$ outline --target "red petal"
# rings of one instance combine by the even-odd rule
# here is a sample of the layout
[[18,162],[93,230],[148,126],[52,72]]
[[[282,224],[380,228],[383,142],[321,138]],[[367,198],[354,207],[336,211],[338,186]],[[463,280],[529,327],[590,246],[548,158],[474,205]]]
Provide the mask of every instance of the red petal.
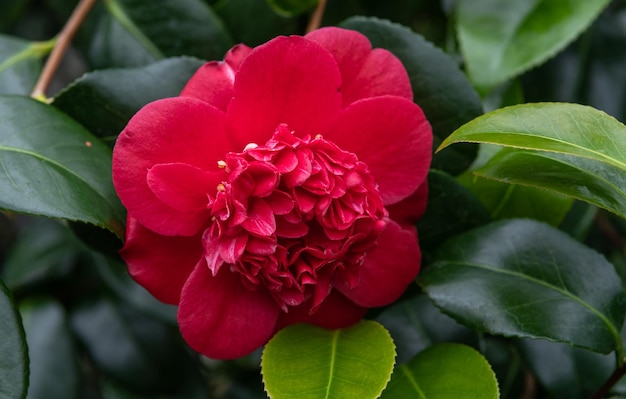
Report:
[[130,121],[118,138],[113,153],[113,180],[117,193],[130,214],[149,229],[164,235],[195,235],[203,225],[204,221],[196,212],[185,212],[175,209],[158,199],[149,187],[147,181],[147,171],[155,165],[165,163],[185,163],[200,169],[218,171],[216,164],[231,147],[226,137],[224,125],[224,114],[207,103],[188,97],[179,97],[155,101],[142,108]]
[[157,234],[143,227],[134,219],[129,217],[127,221],[126,242],[120,253],[127,265],[130,275],[156,298],[166,303],[178,304],[181,290],[196,264],[202,259],[202,245],[200,236],[186,237],[170,237]]
[[211,61],[200,67],[187,83],[180,95],[194,97],[205,101],[219,109],[225,112],[233,96],[233,85],[235,73],[231,66],[225,62]]
[[414,227],[415,223],[419,220],[424,213],[426,209],[428,197],[428,183],[426,179],[415,192],[400,202],[390,205],[386,207],[389,213],[389,217],[400,224],[404,228]]
[[242,227],[246,229],[248,232],[264,237],[268,237],[276,231],[276,223],[274,214],[271,208],[264,200],[256,198],[250,198],[250,205],[248,211],[248,218],[242,223]]
[[227,112],[227,117],[232,126],[233,136],[241,151],[248,143],[264,143],[270,138],[280,123],[285,123],[300,137],[327,131],[335,121],[340,109],[341,99],[340,88],[341,84],[339,71],[333,57],[324,49],[315,43],[298,36],[279,37],[253,49],[241,66],[236,76],[234,89],[235,93]]
[[333,286],[341,291],[347,298],[364,307],[377,307],[387,305],[398,299],[417,275],[420,269],[421,253],[418,245],[417,236],[414,230],[403,229],[393,221],[389,220],[386,228],[378,239],[378,247],[372,252],[367,254],[364,263],[360,269],[358,284],[354,288],[350,288],[347,280],[337,272],[333,281]]
[[253,49],[243,44],[237,44],[229,50],[226,54],[224,61],[229,64],[234,71],[237,72],[241,64],[247,57],[252,50]]
[[383,49],[373,49],[367,37],[358,32],[334,27],[328,27],[313,31],[304,37],[318,43],[331,52],[337,61],[342,77],[342,86],[343,106],[345,107],[355,101],[365,98],[384,95],[393,95],[403,97],[412,101],[413,95],[409,77],[402,63],[390,51]]
[[187,164],[177,163],[170,164],[159,164],[154,166],[148,170],[147,177],[148,186],[157,197],[166,204],[181,211],[207,211],[208,198],[208,194],[214,195],[217,190],[217,186],[224,178],[224,174],[219,172],[205,172],[200,169]]
[[278,306],[268,293],[262,290],[250,291],[241,283],[239,274],[224,268],[214,278],[204,263],[195,268],[183,289],[178,314],[178,321],[183,338],[196,351],[214,359],[233,359],[249,354],[266,343],[273,334],[278,316],[279,310]]
[[357,101],[343,111],[334,131],[326,137],[343,149],[355,153],[361,161],[365,162],[379,187],[380,193],[385,205],[397,202],[412,194],[424,180],[429,169],[432,156],[432,135],[431,128],[422,111],[417,105],[403,98],[391,96],[384,96]]
[[295,307],[289,307],[288,313],[281,313],[278,320],[276,331],[277,331],[289,325],[299,323],[308,323],[318,325],[325,328],[334,329],[347,327],[356,323],[364,317],[366,309],[357,305],[350,301],[340,293],[332,291],[321,304],[315,313],[311,315],[308,313],[312,306],[311,300],[305,301],[302,305]]

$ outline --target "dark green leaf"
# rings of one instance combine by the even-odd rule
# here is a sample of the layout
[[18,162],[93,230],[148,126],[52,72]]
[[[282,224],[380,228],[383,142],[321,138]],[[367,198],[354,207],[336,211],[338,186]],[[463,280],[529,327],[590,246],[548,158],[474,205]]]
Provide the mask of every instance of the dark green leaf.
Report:
[[9,251],[2,270],[2,275],[8,287],[15,290],[34,285],[50,280],[55,280],[66,276],[71,272],[83,250],[82,246],[67,227],[55,220],[44,218],[30,220],[20,232],[15,242]]
[[428,174],[429,197],[426,212],[419,222],[418,226],[421,247],[427,251],[435,248],[448,238],[470,229],[486,223],[490,220],[490,215],[483,206],[472,193],[460,184],[452,177],[444,172],[433,169]]
[[454,343],[447,343],[433,346],[421,352],[407,364],[397,367],[387,388],[380,399],[412,398],[429,399],[495,399],[499,398],[498,384],[494,373],[483,356],[475,350],[467,346]]
[[625,169],[591,159],[558,154],[526,151],[513,149],[504,149],[481,168],[473,172],[479,176],[502,182],[525,185],[539,188],[585,201],[610,211],[626,219],[626,178]]
[[315,6],[320,0],[265,0],[278,14],[288,17],[296,16],[301,14],[309,10]]
[[544,61],[563,48],[589,26],[602,10],[609,4],[610,0],[576,0],[565,2],[557,0],[510,1],[503,0],[476,0],[471,2],[463,1],[457,2],[456,20],[459,39],[471,79],[480,88],[485,91],[502,82]]
[[0,330],[0,372],[0,397],[8,399],[21,399],[25,398],[27,392],[29,368],[28,353],[24,332],[21,319],[13,300],[11,293],[6,287],[1,279],[0,281]]
[[409,299],[397,302],[387,308],[377,317],[377,321],[381,323],[389,332],[396,346],[397,356],[396,360],[398,364],[406,363],[419,352],[435,343],[448,342],[459,342],[475,344],[475,333],[455,321],[438,310],[425,295],[419,295]]
[[458,321],[476,330],[499,335],[547,339],[564,342],[603,353],[624,350],[619,334],[626,309],[626,302],[620,280],[612,265],[602,256],[549,225],[529,220],[510,220],[491,224],[454,238],[441,248],[432,264],[424,268],[418,278],[419,283],[438,307]]
[[190,359],[181,346],[178,334],[174,329],[144,315],[125,305],[106,298],[102,298],[96,301],[81,303],[70,314],[71,327],[94,361],[105,374],[118,383],[139,393],[170,394],[178,390],[186,374],[190,372]]
[[609,378],[615,367],[615,357],[610,355],[601,355],[565,344],[538,340],[520,340],[518,346],[526,362],[541,385],[556,399],[587,399]]
[[44,42],[32,42],[4,35],[0,35],[0,94],[18,94],[25,95],[30,93],[38,77],[41,70],[41,59],[48,54],[55,42],[54,41]]
[[202,65],[203,61],[186,57],[163,60],[147,66],[124,69],[112,69],[92,72],[85,75],[66,88],[55,97],[53,105],[68,114],[94,134],[112,139],[122,130],[130,118],[144,105],[160,98],[177,96],[194,72]]
[[96,67],[119,67],[144,65],[166,57],[185,55],[193,56],[203,59],[221,59],[225,53],[233,44],[222,23],[202,0],[162,0],[157,2],[134,0],[104,0],[106,12],[102,13],[89,48],[89,56]]
[[0,208],[18,212],[82,221],[104,227],[122,236],[125,219],[125,212],[114,190],[111,179],[111,150],[76,122],[54,108],[29,98],[8,96],[0,98]]
[[23,301],[19,307],[22,316],[30,357],[30,381],[27,399],[40,399],[57,398],[70,399],[79,397],[80,372],[78,363],[77,352],[74,345],[74,341],[69,328],[65,312],[61,305],[52,300],[45,299]]
[[[359,31],[368,37],[374,46],[388,49],[402,61],[410,77],[416,103],[422,107],[433,128],[435,139],[435,147],[458,127],[476,117],[482,113],[482,106],[479,97],[453,60],[419,35],[400,25],[373,18],[353,17],[341,24],[342,27]],[[477,148],[471,145],[457,147],[437,155],[433,160],[433,167],[455,175],[466,169],[476,156]]]
[[298,324],[287,327],[274,336],[265,347],[261,364],[265,389],[271,399],[289,398],[310,399],[376,399],[388,382],[394,365],[395,349],[393,342],[387,331],[380,324],[370,321],[362,321],[358,324],[345,329],[329,330],[306,324]]

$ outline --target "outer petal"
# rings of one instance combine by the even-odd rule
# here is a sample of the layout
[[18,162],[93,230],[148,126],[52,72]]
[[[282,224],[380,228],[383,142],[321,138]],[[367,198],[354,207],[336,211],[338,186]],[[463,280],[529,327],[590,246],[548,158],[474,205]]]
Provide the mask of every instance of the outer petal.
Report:
[[280,123],[286,123],[298,136],[313,135],[328,131],[336,120],[341,104],[341,87],[340,74],[335,61],[331,54],[316,43],[297,36],[276,38],[252,50],[237,72],[234,88],[234,98],[228,107],[227,116],[234,137],[241,151],[249,142],[266,143]]
[[428,172],[432,156],[432,133],[431,128],[422,111],[416,104],[403,98],[392,96],[383,96],[361,100],[352,104],[343,111],[335,128],[327,137],[341,148],[355,153],[359,159],[367,164],[379,187],[385,205],[393,204],[407,197],[415,191],[424,180]]
[[218,171],[216,164],[231,148],[225,133],[224,114],[210,105],[197,99],[186,97],[179,97],[160,100],[146,105],[133,117],[118,138],[113,153],[113,180],[117,193],[130,214],[146,227],[160,234],[167,235],[195,235],[206,222],[208,215],[202,210],[182,211],[169,206],[157,198],[148,185],[146,172],[155,165],[165,163],[185,163],[202,170]]
[[203,249],[200,236],[186,237],[170,237],[159,235],[143,227],[134,219],[129,217],[127,221],[127,228],[125,244],[120,253],[127,265],[129,272],[134,279],[160,301],[172,304],[178,304],[181,290],[196,264],[201,261]]
[[343,106],[345,107],[351,103],[360,99],[383,95],[396,95],[412,101],[413,95],[409,77],[402,63],[390,51],[383,49],[373,49],[367,37],[358,32],[334,27],[326,27],[312,32],[305,36],[309,40],[315,41],[331,52],[337,61],[342,77],[342,84]]
[[415,230],[405,230],[393,221],[388,221],[387,227],[380,236],[377,249],[367,255],[365,261],[362,266],[358,284],[353,288],[349,288],[347,282],[339,276],[333,282],[333,286],[341,291],[347,298],[364,307],[377,307],[387,305],[398,299],[417,275],[420,267],[421,255]]
[[334,329],[347,327],[356,323],[363,318],[366,312],[366,308],[356,305],[340,293],[336,291],[331,291],[314,314],[309,315],[309,310],[312,304],[311,300],[306,301],[298,307],[290,307],[288,313],[281,313],[277,325],[276,331],[277,331],[289,325],[299,323],[308,323],[318,325],[325,328]]
[[232,359],[247,355],[266,343],[273,334],[280,309],[268,293],[264,290],[250,291],[241,282],[239,275],[224,268],[214,277],[204,262],[195,268],[183,289],[178,314],[178,321],[183,338],[195,350],[209,357],[217,359]]
[[197,98],[207,102],[225,112],[233,96],[233,84],[235,79],[235,75],[240,65],[252,49],[242,44],[239,44],[231,49],[226,55],[225,60],[221,62],[213,61],[207,63],[198,69],[198,70],[190,79],[181,93],[181,96],[188,96]]
[[389,217],[400,224],[404,228],[412,228],[425,212],[428,198],[428,182],[426,179],[415,192],[403,200],[399,202],[386,207],[389,213]]

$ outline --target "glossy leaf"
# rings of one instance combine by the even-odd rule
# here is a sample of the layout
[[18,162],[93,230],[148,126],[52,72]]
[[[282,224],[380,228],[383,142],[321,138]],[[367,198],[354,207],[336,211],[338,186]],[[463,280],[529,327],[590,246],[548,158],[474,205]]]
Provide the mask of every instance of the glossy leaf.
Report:
[[0,35],[0,94],[18,94],[25,95],[30,93],[38,77],[41,70],[41,59],[50,52],[54,44],[54,40],[47,42],[32,42],[14,37],[4,35]]
[[106,298],[79,303],[70,315],[71,327],[99,369],[114,381],[134,391],[147,394],[167,394],[176,392],[184,381],[184,376],[191,372],[189,367],[190,359],[179,344],[180,340],[178,333],[172,328],[142,314],[122,303]]
[[504,149],[481,168],[473,172],[478,176],[503,182],[530,186],[539,188],[582,200],[610,211],[626,219],[626,170],[590,159],[559,154],[508,149]]
[[67,399],[79,398],[80,370],[74,340],[70,330],[65,312],[62,306],[53,300],[45,299],[35,299],[20,303],[20,307],[30,356],[30,382],[28,390],[28,399],[62,398]]
[[7,96],[0,99],[0,208],[17,212],[81,221],[107,228],[121,236],[125,220],[124,209],[116,195],[111,180],[111,150],[76,122],[52,107],[28,98]]
[[471,2],[463,1],[457,2],[456,16],[458,36],[471,80],[482,90],[487,90],[500,83],[523,72],[547,59],[563,48],[585,30],[604,8],[609,4],[610,0],[575,0],[565,3],[560,0],[511,1],[503,0],[476,0]]
[[19,290],[45,282],[58,280],[68,275],[76,264],[83,251],[83,247],[68,228],[55,220],[44,218],[37,218],[26,222],[6,257],[2,270],[2,275],[7,286],[14,290]]
[[[388,49],[402,61],[409,75],[414,94],[414,100],[424,111],[433,128],[435,138],[434,143],[435,147],[458,127],[476,117],[482,113],[482,105],[477,94],[457,65],[451,58],[419,35],[400,25],[373,18],[353,17],[341,24],[342,27],[358,31],[366,35],[374,46]],[[476,156],[477,147],[470,146],[456,146],[436,155],[433,161],[433,167],[455,175],[466,169]]]
[[423,269],[417,280],[439,309],[473,329],[498,335],[548,339],[562,342],[604,353],[616,350],[621,354],[623,346],[619,333],[624,317],[626,302],[619,278],[612,265],[602,256],[548,225],[536,221],[515,219],[491,224],[451,239],[440,250],[432,263]]
[[410,398],[431,399],[495,399],[499,398],[498,384],[494,373],[483,356],[475,350],[467,346],[454,343],[446,343],[433,346],[421,352],[407,364],[397,367],[387,388],[380,399]]
[[89,56],[96,67],[123,67],[145,65],[166,57],[189,55],[204,59],[221,59],[226,51],[234,44],[220,21],[206,3],[201,0],[164,0],[157,2],[130,0],[104,0],[106,11],[102,13],[98,22],[89,47]]
[[178,96],[185,84],[193,74],[204,62],[197,59],[186,57],[181,57],[162,60],[143,67],[111,69],[91,72],[77,80],[58,94],[54,99],[53,105],[68,114],[97,136],[113,139],[125,126],[128,121],[141,107],[150,102],[161,98]]
[[282,330],[271,339],[264,349],[261,366],[266,391],[271,399],[296,398],[374,399],[378,397],[388,382],[394,365],[395,347],[387,331],[380,324],[370,321],[361,321],[360,323],[346,329],[328,330],[312,325],[300,324],[290,326]]
[[320,0],[266,0],[267,3],[272,7],[274,11],[282,15],[287,17],[296,16],[305,12],[309,10],[315,6]]
[[3,320],[0,324],[0,358],[0,397],[8,399],[24,399],[27,393],[29,369],[28,352],[23,328],[21,318],[15,305],[10,291],[6,287],[0,279],[0,320]]

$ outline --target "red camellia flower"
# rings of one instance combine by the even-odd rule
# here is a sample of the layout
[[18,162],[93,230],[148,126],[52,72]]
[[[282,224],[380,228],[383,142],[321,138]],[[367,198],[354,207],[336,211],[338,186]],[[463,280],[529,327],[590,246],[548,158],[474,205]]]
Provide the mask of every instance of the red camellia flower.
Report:
[[431,160],[432,131],[420,108],[413,103],[411,85],[402,63],[387,50],[373,49],[366,37],[357,32],[336,28],[323,28],[304,36],[279,37],[253,49],[240,44],[229,51],[223,62],[209,62],[199,69],[178,97],[159,100],[147,105],[132,118],[117,140],[113,156],[113,178],[116,189],[128,212],[126,241],[121,253],[133,278],[164,302],[179,305],[178,320],[183,337],[194,350],[213,358],[234,358],[246,355],[265,344],[277,330],[292,323],[307,322],[330,328],[346,327],[363,318],[366,308],[386,305],[397,299],[418,274],[420,255],[414,223],[424,211],[426,199],[425,179]]

